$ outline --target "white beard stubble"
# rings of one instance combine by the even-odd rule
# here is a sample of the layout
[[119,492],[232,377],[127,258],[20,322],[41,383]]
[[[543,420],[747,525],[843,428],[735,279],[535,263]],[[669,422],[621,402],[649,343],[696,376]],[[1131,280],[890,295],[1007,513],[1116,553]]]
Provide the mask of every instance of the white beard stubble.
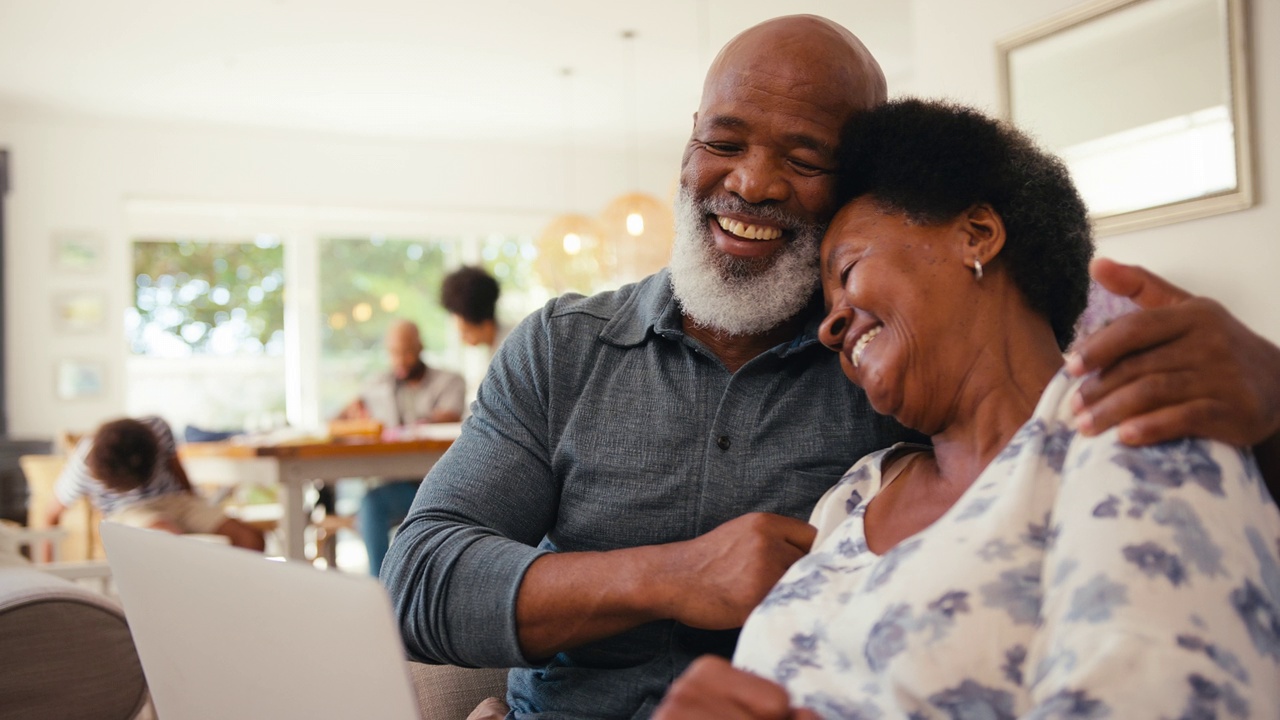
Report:
[[[824,229],[821,225],[803,223],[776,209],[750,205],[736,198],[696,201],[688,188],[681,187],[675,203],[675,236],[669,269],[673,292],[685,316],[697,326],[735,336],[763,333],[796,316],[806,307],[819,285],[819,250]],[[777,256],[762,261],[730,257],[715,248],[711,230],[706,224],[708,214],[731,214],[735,212],[767,218],[792,233],[792,238]]]

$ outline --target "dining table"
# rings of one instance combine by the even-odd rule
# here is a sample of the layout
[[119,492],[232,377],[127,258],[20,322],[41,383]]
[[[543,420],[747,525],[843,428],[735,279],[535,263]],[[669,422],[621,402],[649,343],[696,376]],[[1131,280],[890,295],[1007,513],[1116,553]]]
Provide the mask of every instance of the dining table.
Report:
[[179,447],[179,456],[189,476],[202,484],[240,484],[253,483],[278,486],[281,511],[279,528],[284,557],[306,560],[304,531],[309,521],[304,499],[305,490],[316,481],[330,482],[350,478],[422,478],[452,445],[454,439],[445,433],[437,437],[381,438],[316,438],[271,442],[235,439],[225,441],[185,443]]

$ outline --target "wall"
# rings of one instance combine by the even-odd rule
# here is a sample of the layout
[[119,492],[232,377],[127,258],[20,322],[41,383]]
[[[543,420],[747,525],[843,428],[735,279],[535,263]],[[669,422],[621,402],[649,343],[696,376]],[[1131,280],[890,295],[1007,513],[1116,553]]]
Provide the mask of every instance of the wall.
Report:
[[[1280,1],[1253,0],[1248,25],[1250,34],[1255,155],[1255,207],[1246,210],[1163,227],[1102,238],[1098,243],[1098,254],[1124,262],[1141,263],[1187,289],[1217,299],[1256,331],[1275,342],[1280,341],[1280,205],[1270,191],[1280,174]],[[916,71],[909,85],[890,89],[893,93],[946,96],[998,113],[996,41],[1081,4],[1072,0],[964,0],[914,0],[913,12]]]
[[[123,412],[126,347],[118,320],[132,299],[126,203],[153,199],[289,207],[286,215],[310,208],[357,208],[438,217],[445,231],[491,231],[536,233],[547,219],[564,210],[563,148],[380,139],[222,127],[175,125],[88,117],[0,101],[0,145],[10,150],[13,186],[7,202],[6,259],[3,287],[7,315],[7,406],[10,434],[19,437],[48,437],[62,428],[87,428]],[[594,213],[627,187],[630,164],[616,149],[577,148],[574,209]],[[107,293],[107,322],[102,332],[70,336],[51,329],[53,298],[83,288]],[[93,232],[105,238],[105,254],[100,271],[88,276],[54,271],[51,260],[53,234],[68,230]],[[106,360],[106,392],[97,398],[67,401],[55,397],[55,365],[60,359],[88,357]],[[641,188],[665,198],[674,184],[684,138],[670,138],[669,151],[643,155],[640,165]]]

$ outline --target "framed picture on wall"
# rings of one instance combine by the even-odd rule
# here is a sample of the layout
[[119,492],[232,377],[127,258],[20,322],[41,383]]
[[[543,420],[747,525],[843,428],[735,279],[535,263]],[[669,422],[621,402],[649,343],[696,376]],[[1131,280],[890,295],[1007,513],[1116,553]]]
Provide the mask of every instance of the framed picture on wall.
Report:
[[71,400],[97,397],[105,392],[106,370],[105,363],[96,360],[66,359],[58,363],[56,371],[56,387],[57,395],[60,399]]
[[103,236],[98,232],[79,230],[64,230],[55,232],[52,239],[52,259],[54,268],[61,271],[85,273],[95,273],[101,270],[104,261],[105,243]]
[[57,295],[53,302],[53,327],[59,332],[69,334],[81,334],[101,330],[105,323],[105,294],[98,292],[76,292]]

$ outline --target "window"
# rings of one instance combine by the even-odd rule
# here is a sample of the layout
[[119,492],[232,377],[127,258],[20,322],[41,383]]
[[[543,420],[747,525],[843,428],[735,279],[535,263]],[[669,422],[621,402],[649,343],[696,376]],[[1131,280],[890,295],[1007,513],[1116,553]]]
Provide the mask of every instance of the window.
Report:
[[201,240],[141,240],[133,245],[134,302],[126,312],[125,324],[131,355],[126,367],[128,375],[126,404],[129,415],[161,414],[180,432],[184,425],[233,428],[282,422],[285,407],[284,376],[284,285],[283,248],[277,237],[264,235],[251,240],[224,242]]
[[458,348],[451,322],[439,303],[440,286],[447,271],[446,259],[460,242],[456,238],[425,240],[393,239],[378,237],[324,239],[319,242],[319,293],[321,326],[320,405],[323,417],[331,417],[356,396],[367,379],[389,367],[382,343],[391,322],[403,318],[418,323],[429,364],[457,368],[456,359],[448,356]]

